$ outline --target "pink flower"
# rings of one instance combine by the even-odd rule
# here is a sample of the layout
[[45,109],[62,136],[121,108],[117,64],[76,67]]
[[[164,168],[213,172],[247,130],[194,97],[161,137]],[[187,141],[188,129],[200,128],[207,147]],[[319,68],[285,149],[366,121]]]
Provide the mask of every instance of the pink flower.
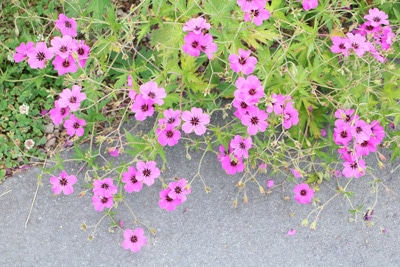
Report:
[[110,178],[106,178],[102,180],[95,180],[93,184],[93,193],[96,195],[107,196],[111,196],[117,193],[118,189],[117,188],[113,183],[113,180]]
[[382,31],[382,34],[375,37],[381,42],[378,42],[381,46],[383,50],[389,50],[393,42],[394,37],[396,36],[392,31],[391,27],[389,26],[385,27],[384,27]]
[[283,126],[286,129],[288,129],[297,124],[298,124],[299,120],[299,114],[297,110],[290,104],[292,103],[287,103],[287,104],[284,109],[283,112],[284,119]]
[[361,159],[358,159],[351,162],[347,162],[347,161],[343,163],[344,168],[342,172],[345,177],[349,178],[353,177],[358,178],[364,175],[365,174],[366,164],[365,166],[365,161]]
[[373,8],[369,10],[369,14],[365,15],[364,18],[370,22],[371,22],[371,25],[376,26],[385,25],[389,25],[388,16],[387,14],[380,10],[376,8]]
[[140,87],[140,91],[142,95],[143,99],[148,100],[152,100],[155,104],[162,105],[164,102],[163,98],[167,97],[166,96],[165,89],[160,87],[159,89],[156,82],[148,82],[146,83],[141,85]]
[[72,52],[76,50],[76,44],[72,38],[72,37],[67,35],[62,37],[55,36],[51,41],[51,47],[48,49],[51,51],[55,54],[59,56],[63,59],[66,59]]
[[64,108],[68,107],[71,111],[76,111],[79,109],[80,105],[81,102],[86,99],[86,95],[85,93],[81,93],[81,86],[75,85],[73,85],[71,91],[69,88],[65,88],[60,94],[60,97],[58,101],[59,106]]
[[270,15],[270,12],[264,8],[260,8],[258,9],[250,10],[250,12],[246,12],[244,15],[244,21],[251,21],[257,26],[261,26],[264,20],[265,20],[269,19]]
[[232,175],[236,174],[238,172],[243,172],[245,166],[242,161],[242,158],[238,158],[237,156],[232,156],[232,160],[230,155],[229,157],[229,155],[222,158],[221,164],[224,170],[225,170],[227,174]]
[[58,71],[58,75],[61,76],[67,73],[75,73],[78,69],[78,68],[71,54],[67,58],[63,58],[58,55],[56,55],[55,58],[52,63],[54,67],[55,68],[53,69]]
[[213,41],[213,37],[209,34],[205,34],[201,42],[200,49],[201,51],[207,55],[208,59],[212,59],[215,52],[217,52],[217,43],[216,45]]
[[303,9],[307,11],[311,9],[315,9],[318,5],[318,0],[303,0],[302,4],[303,8]]
[[297,169],[293,169],[291,170],[293,175],[294,175],[295,178],[300,178],[304,176],[298,171],[300,170]]
[[110,156],[114,157],[118,157],[119,155],[119,149],[117,147],[113,147],[109,149],[108,150],[108,154],[109,152]]
[[172,146],[176,145],[181,137],[181,133],[180,131],[175,129],[173,125],[169,124],[166,125],[165,128],[158,128],[156,131],[157,136],[158,134],[158,140],[161,145],[164,146],[169,145],[167,146]]
[[300,184],[299,184],[294,187],[293,191],[295,194],[294,198],[298,203],[303,204],[307,204],[311,203],[312,199],[314,196],[314,189],[310,188],[308,184],[304,183]]
[[369,46],[366,40],[365,36],[358,34],[347,33],[346,35],[348,38],[348,44],[347,42],[348,48],[354,49],[353,50],[357,56],[362,57],[365,53],[369,51]]
[[335,126],[342,125],[342,123],[340,122],[350,123],[350,121],[354,118],[356,117],[352,116],[354,113],[354,109],[342,110],[344,109],[337,109],[334,114],[337,119],[340,119],[336,121],[335,122]]
[[171,125],[175,127],[177,127],[180,125],[181,121],[180,117],[181,115],[181,111],[179,110],[174,110],[171,108],[169,109],[164,111],[164,113],[163,113],[165,118],[160,119],[159,122],[159,126],[166,125]]
[[336,125],[333,135],[334,141],[337,145],[342,145],[347,146],[352,140],[352,136],[350,126],[349,124],[342,122],[340,124]]
[[76,50],[75,50],[78,56],[78,62],[80,67],[83,68],[85,67],[87,59],[88,59],[90,51],[90,47],[84,43],[86,41],[80,40],[74,40],[76,45]]
[[151,186],[154,182],[154,180],[160,176],[160,171],[156,166],[156,162],[154,161],[150,161],[146,163],[140,161],[136,163],[137,171],[136,178],[137,180],[142,182],[148,186]]
[[189,184],[188,186],[187,183],[186,179],[183,178],[176,182],[170,182],[168,186],[168,187],[170,190],[167,196],[173,199],[180,199],[182,203],[186,201],[187,199],[186,195],[190,194],[191,193],[191,189]]
[[206,30],[210,29],[210,24],[205,22],[207,21],[205,19],[201,17],[196,17],[198,18],[193,18],[188,21],[183,27],[183,31],[187,32],[185,31],[193,32],[196,34],[201,34],[203,29],[207,29]]
[[271,179],[267,181],[266,186],[268,189],[272,188],[274,185],[274,180]]
[[130,250],[135,253],[140,251],[142,247],[146,245],[146,238],[144,235],[144,230],[141,228],[137,228],[133,231],[130,229],[126,229],[123,234],[124,240],[122,243],[123,248],[127,250]]
[[28,42],[25,44],[26,43],[22,43],[17,47],[16,48],[16,52],[14,55],[14,60],[17,64],[18,63],[24,60],[28,57],[28,51],[34,47],[34,43],[32,42]]
[[186,133],[190,133],[194,131],[196,135],[201,135],[205,133],[206,131],[206,125],[210,122],[210,118],[208,114],[204,114],[201,108],[192,107],[191,111],[184,111],[182,114],[182,118],[184,122],[182,126],[182,130]]
[[161,190],[159,194],[160,198],[159,203],[158,201],[159,207],[168,211],[172,211],[176,209],[176,207],[180,205],[182,202],[183,201],[179,198],[172,199],[169,195],[172,189],[168,188],[167,189]]
[[372,134],[371,139],[373,139],[373,142],[377,144],[380,144],[385,136],[385,132],[383,127],[380,125],[379,121],[374,120],[370,123]]
[[52,108],[49,112],[51,118],[54,124],[58,126],[59,125],[62,123],[63,119],[69,115],[69,108],[67,107],[60,107],[59,102],[59,100],[58,100],[56,101],[55,102],[55,108]]
[[60,175],[56,177],[57,176],[54,176],[50,178],[50,182],[53,186],[52,187],[54,194],[58,195],[62,192],[66,195],[71,195],[74,191],[73,186],[77,181],[77,180],[76,176],[72,175],[68,175],[65,171],[62,171]]
[[182,47],[182,49],[183,51],[191,56],[197,57],[200,55],[200,51],[201,53],[200,47],[202,44],[204,36],[203,34],[196,34],[193,32],[189,32],[184,38],[185,43],[184,44]]
[[242,72],[243,72],[243,74],[247,75],[251,74],[254,70],[255,66],[257,63],[257,58],[250,56],[251,54],[251,50],[247,50],[239,49],[239,55],[234,54],[230,54],[228,58],[228,59],[230,63],[230,68],[237,73]]
[[236,108],[236,112],[235,110],[234,114],[237,118],[241,119],[243,115],[248,114],[251,109],[255,107],[256,106],[252,103],[251,102],[251,97],[245,94],[240,94],[236,97],[235,97],[232,103],[232,105]]
[[241,98],[246,100],[250,103],[258,103],[259,99],[260,99],[265,96],[264,89],[264,88],[261,84],[260,80],[255,76],[251,75],[246,78],[241,77],[240,76],[236,82],[236,87],[238,88],[234,93],[235,98],[240,96],[238,95],[245,95]]
[[330,49],[333,53],[340,53],[344,55],[344,56],[348,56],[350,55],[350,51],[349,49],[350,45],[348,44],[349,40],[347,38],[337,37],[339,36],[336,36],[332,37],[332,45]]
[[267,113],[263,110],[261,110],[257,107],[253,107],[255,108],[250,109],[248,113],[249,114],[244,114],[241,119],[242,125],[247,126],[247,130],[248,134],[253,135],[257,134],[259,132],[264,132],[268,126],[268,124],[266,120],[268,117]]
[[264,8],[266,4],[266,0],[237,0],[237,4],[241,7],[242,11],[246,12],[250,12],[251,10],[255,10],[259,9]]
[[252,146],[252,141],[251,137],[249,137],[244,139],[239,135],[237,135],[231,140],[230,145],[230,146],[233,150],[234,155],[235,155],[240,158],[242,157],[244,158],[248,158],[248,151]]
[[92,198],[92,203],[94,207],[95,210],[100,212],[105,208],[112,208],[114,203],[113,202],[113,197],[111,194],[110,196],[94,195]]
[[136,113],[135,114],[135,118],[140,121],[141,121],[145,120],[148,116],[152,116],[154,113],[154,104],[153,100],[149,99],[144,99],[143,95],[139,95],[135,98],[134,102],[131,107],[131,111]]
[[296,234],[296,230],[294,229],[289,229],[288,233],[287,231],[287,236],[294,236]]
[[355,138],[356,142],[361,143],[364,141],[369,140],[370,137],[372,133],[371,126],[364,121],[360,119],[358,119],[352,124],[350,130],[353,137]]
[[55,24],[56,24],[56,27],[60,30],[63,35],[68,35],[72,37],[76,37],[77,35],[77,33],[76,28],[77,24],[75,20],[71,18],[71,19],[67,17],[63,14],[59,14],[58,19]]
[[29,66],[34,69],[40,68],[41,69],[45,68],[46,61],[51,59],[53,57],[53,53],[48,49],[46,43],[42,42],[38,42],[35,47],[36,48],[32,48],[27,51],[28,61]]
[[125,183],[124,189],[129,193],[135,192],[139,192],[142,188],[143,187],[143,183],[139,181],[138,181],[136,177],[137,173],[136,169],[133,167],[129,167],[127,172],[122,173],[122,182]]
[[282,114],[284,105],[285,105],[286,97],[280,94],[276,95],[278,94],[273,93],[271,96],[270,102],[267,105],[267,109],[265,110],[269,113],[270,113],[274,112],[277,116],[278,115]]
[[79,137],[81,137],[84,133],[84,128],[82,127],[86,126],[86,123],[84,119],[79,119],[74,116],[76,115],[71,114],[69,119],[64,122],[64,126],[66,129],[68,135],[70,136],[74,136],[75,134]]

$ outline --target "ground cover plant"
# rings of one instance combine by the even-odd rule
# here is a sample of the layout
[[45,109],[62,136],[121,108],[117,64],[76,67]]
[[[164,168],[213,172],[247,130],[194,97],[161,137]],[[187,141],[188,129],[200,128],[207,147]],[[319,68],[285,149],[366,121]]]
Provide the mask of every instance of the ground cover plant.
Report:
[[[389,1],[294,1],[236,0],[224,1],[202,0],[112,1],[108,0],[90,1],[77,0],[52,4],[39,1],[14,1],[2,5],[2,18],[9,27],[2,28],[1,76],[4,98],[0,101],[1,122],[1,178],[13,168],[39,160],[48,162],[39,178],[40,183],[50,183],[55,194],[91,194],[94,211],[103,212],[121,232],[125,249],[137,252],[146,244],[146,235],[155,231],[142,222],[132,212],[134,225],[115,220],[118,209],[123,206],[132,211],[124,199],[140,193],[144,186],[160,187],[158,207],[171,213],[190,197],[193,181],[200,178],[207,193],[210,189],[199,171],[191,177],[163,177],[163,171],[168,164],[164,147],[184,143],[188,159],[191,151],[213,153],[227,174],[238,176],[236,197],[232,203],[236,208],[239,198],[248,203],[247,190],[258,190],[263,194],[281,186],[272,179],[266,181],[264,173],[286,175],[285,186],[292,188],[294,201],[315,206],[310,214],[317,214],[309,224],[310,216],[302,222],[313,230],[324,205],[318,198],[318,190],[324,190],[324,181],[337,179],[339,185],[333,198],[341,196],[350,201],[354,193],[347,190],[349,183],[360,183],[370,169],[365,163],[365,156],[375,155],[380,167],[387,161],[393,162],[400,154],[399,143],[399,48],[398,41],[400,4]],[[72,173],[62,165],[67,161],[81,162],[87,188],[76,193],[77,173]],[[350,211],[370,222],[374,209],[359,206]],[[74,159],[62,159],[59,148],[76,150]],[[116,166],[110,158],[129,155],[130,160]],[[381,149],[391,149],[391,158],[386,161]],[[134,130],[147,123],[151,123],[146,132]],[[136,127],[126,128],[123,123],[134,120]],[[382,182],[375,176],[373,186]],[[212,120],[219,115],[223,120]],[[85,141],[87,148],[80,146]]]

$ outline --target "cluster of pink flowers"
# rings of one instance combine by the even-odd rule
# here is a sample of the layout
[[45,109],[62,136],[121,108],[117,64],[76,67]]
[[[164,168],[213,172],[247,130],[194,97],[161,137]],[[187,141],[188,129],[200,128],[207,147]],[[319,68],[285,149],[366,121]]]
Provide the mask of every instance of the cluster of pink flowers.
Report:
[[130,250],[135,253],[140,251],[142,247],[146,245],[147,240],[144,234],[144,230],[141,228],[137,228],[133,231],[130,229],[126,229],[123,234],[124,240],[122,243],[123,248],[127,250]]
[[136,163],[136,167],[130,166],[126,172],[122,173],[122,182],[125,184],[124,189],[129,193],[135,192],[139,192],[142,188],[144,183],[148,186],[153,185],[156,178],[160,177],[160,170],[156,166],[156,162],[154,161],[144,162],[140,161]]
[[94,181],[93,186],[93,192],[94,194],[92,198],[92,203],[94,207],[95,210],[100,212],[101,211],[105,208],[110,208],[114,205],[113,201],[114,197],[113,197],[117,192],[118,191],[117,187],[113,184],[113,180],[110,178],[106,178],[102,180],[98,180]]
[[90,50],[89,46],[85,44],[83,40],[77,40],[73,38],[77,36],[76,28],[77,24],[75,20],[67,17],[63,14],[60,14],[56,22],[56,26],[61,32],[63,36],[61,37],[54,37],[51,41],[51,45],[49,48],[45,42],[39,42],[35,44],[32,42],[22,43],[16,48],[16,52],[14,55],[14,59],[17,63],[25,60],[25,58],[32,69],[41,69],[45,68],[47,61],[51,60],[54,56],[52,63],[59,76],[69,73],[73,73],[77,71],[79,67],[84,68],[86,64]]
[[[140,86],[140,94],[137,94],[133,89],[129,93],[129,97],[134,101],[131,107],[131,111],[135,113],[135,118],[140,121],[144,120],[148,117],[153,115],[155,110],[155,104],[159,105],[163,105],[164,101],[163,99],[167,96],[164,88],[158,86],[156,82],[149,82],[145,83]],[[128,77],[128,86],[132,86],[132,79]]]
[[369,14],[364,16],[365,22],[357,29],[352,32],[346,34],[347,38],[344,38],[337,36],[332,37],[332,42],[331,51],[334,53],[340,54],[347,57],[353,51],[357,56],[362,57],[366,52],[370,52],[373,57],[380,62],[387,62],[383,52],[389,50],[393,42],[395,36],[389,23],[387,14],[377,8],[369,9]]
[[58,195],[62,192],[66,195],[71,195],[74,191],[73,186],[77,181],[77,180],[76,176],[72,175],[68,175],[67,172],[64,171],[63,170],[59,176],[54,176],[50,178],[50,182],[53,186],[52,187],[54,194]]
[[294,103],[290,95],[284,95],[272,93],[271,97],[267,106],[267,113],[272,113],[272,112],[279,116],[282,116],[283,121],[282,124],[285,129],[289,129],[293,126],[298,124],[299,120],[299,114],[295,107],[294,108]]
[[241,7],[242,11],[245,12],[244,17],[244,21],[251,21],[257,26],[258,26],[262,25],[263,21],[269,19],[270,15],[269,11],[265,9],[265,6],[267,1],[265,0],[237,0],[237,4]]
[[336,119],[333,137],[336,144],[342,146],[338,151],[344,161],[343,165],[344,167],[342,172],[345,177],[349,178],[353,177],[358,178],[364,175],[366,167],[365,162],[362,158],[362,156],[366,156],[371,152],[375,152],[377,147],[382,141],[385,135],[384,129],[376,119],[369,124],[364,121],[365,120],[360,119],[358,115],[354,115],[354,110],[352,109],[344,110],[340,109],[335,112]]
[[184,26],[182,30],[189,33],[184,37],[185,44],[181,47],[183,51],[191,56],[198,57],[201,52],[205,53],[209,59],[212,59],[213,53],[217,52],[217,45],[213,41],[213,37],[207,32],[211,27],[209,23],[207,23],[205,19],[200,17],[190,19]]
[[177,205],[178,206],[187,200],[186,194],[187,195],[191,193],[191,188],[189,184],[188,186],[186,179],[182,178],[175,182],[170,182],[167,188],[163,190],[161,190],[159,194],[160,198],[159,203],[158,201],[159,207],[168,211],[172,211],[176,209]]
[[233,175],[244,170],[245,166],[243,162],[243,158],[249,158],[248,152],[252,145],[252,141],[251,137],[243,138],[239,135],[236,135],[230,142],[227,152],[222,144],[219,148],[219,152],[218,159],[220,161],[223,168],[227,174]]
[[77,85],[73,85],[72,89],[66,88],[59,94],[59,99],[55,101],[55,107],[50,110],[49,113],[52,120],[55,125],[59,125],[63,122],[64,118],[68,118],[64,122],[63,126],[66,130],[68,135],[72,137],[75,135],[81,137],[84,133],[84,128],[86,125],[86,120],[77,118],[72,112],[77,111],[80,107],[81,102],[86,99],[86,94],[81,92],[81,87]]

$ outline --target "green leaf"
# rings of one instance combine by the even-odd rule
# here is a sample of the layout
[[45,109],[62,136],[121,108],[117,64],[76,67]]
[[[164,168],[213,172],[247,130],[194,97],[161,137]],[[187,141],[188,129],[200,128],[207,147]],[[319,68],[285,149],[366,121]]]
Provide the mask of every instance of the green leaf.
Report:
[[93,12],[92,16],[93,18],[101,20],[102,18],[102,16],[106,7],[110,7],[111,5],[111,0],[91,0],[89,3],[87,10],[89,12]]

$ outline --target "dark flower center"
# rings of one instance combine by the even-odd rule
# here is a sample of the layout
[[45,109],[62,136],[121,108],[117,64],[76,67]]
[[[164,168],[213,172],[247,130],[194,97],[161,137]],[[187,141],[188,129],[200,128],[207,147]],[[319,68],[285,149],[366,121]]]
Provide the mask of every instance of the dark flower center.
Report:
[[257,91],[255,90],[257,89],[250,89],[249,92],[250,95],[255,95]]
[[66,178],[61,178],[60,181],[60,185],[62,186],[66,186],[68,182]]
[[133,235],[130,240],[132,243],[136,243],[138,240],[137,236],[135,235]]
[[200,121],[199,118],[195,117],[193,117],[192,119],[191,117],[190,123],[195,126],[197,126],[198,125]]
[[242,57],[240,57],[239,62],[241,65],[247,64],[246,63],[246,59]]
[[346,131],[342,131],[340,134],[340,135],[342,138],[346,138],[348,136]]
[[63,45],[64,46],[61,46],[59,50],[61,51],[59,52],[66,52],[67,51],[67,47]]
[[147,169],[146,168],[143,172],[143,175],[147,177],[149,177],[151,174],[151,170]]
[[176,187],[175,190],[176,193],[179,194],[183,191],[182,190],[181,187]]
[[166,198],[167,201],[169,202],[173,202],[174,200],[167,195]]
[[80,55],[80,56],[84,55],[84,50],[81,46],[77,51],[78,55]]
[[69,102],[74,104],[75,102],[76,104],[77,98],[74,96],[72,96],[69,101]]
[[259,10],[252,10],[251,12],[253,13],[254,17],[258,17],[259,15]]
[[379,22],[382,20],[378,17],[374,17],[373,20],[375,22]]
[[300,195],[303,196],[307,195],[307,190],[304,189],[300,191]]
[[361,147],[367,147],[368,145],[368,141],[364,141],[361,143]]
[[241,106],[242,109],[246,109],[248,106],[245,102],[241,102],[240,106]]
[[63,115],[67,114],[66,113],[66,108],[61,108],[60,110],[60,114]]
[[151,92],[148,94],[149,98],[154,99],[156,96],[154,92]]
[[370,25],[367,25],[366,28],[366,30],[371,31],[374,29],[374,26]]
[[175,122],[175,118],[169,118],[167,122],[169,124],[171,124]]
[[350,166],[353,170],[354,169],[358,168],[358,166],[357,162],[352,163],[354,164],[350,164]]
[[135,175],[132,175],[130,181],[133,183],[137,183],[138,182]]
[[109,189],[109,185],[107,183],[103,183],[101,186],[101,188],[106,189],[106,190]]
[[236,162],[238,161],[232,160],[234,161],[230,161],[230,165],[233,167],[236,167],[238,163]]
[[36,57],[39,61],[43,61],[45,58],[45,54],[42,52],[38,52]]
[[359,44],[358,44],[354,42],[353,41],[352,46],[354,49],[358,49],[359,48]]
[[144,112],[148,111],[149,109],[148,105],[146,104],[145,104],[141,106],[141,110]]
[[245,149],[246,147],[244,143],[242,141],[239,145],[239,146],[241,149]]
[[65,27],[70,28],[72,27],[71,23],[69,21],[65,21]]
[[250,124],[257,125],[259,121],[259,118],[257,117],[252,117],[250,121],[252,123]]
[[108,202],[108,198],[106,197],[102,197],[101,200],[102,203],[104,204]]
[[192,44],[193,49],[194,48],[197,48],[199,44],[197,41],[194,41]]
[[76,129],[80,128],[80,124],[77,122],[76,121],[73,125],[73,128]]
[[166,135],[167,137],[168,138],[172,138],[173,136],[174,135],[172,131],[167,131]]
[[66,68],[70,66],[70,62],[66,59],[62,64],[62,66]]
[[346,49],[345,44],[341,43],[340,45],[339,43],[339,48],[343,50],[344,49]]
[[360,127],[356,127],[356,132],[358,133],[362,132],[362,128]]

